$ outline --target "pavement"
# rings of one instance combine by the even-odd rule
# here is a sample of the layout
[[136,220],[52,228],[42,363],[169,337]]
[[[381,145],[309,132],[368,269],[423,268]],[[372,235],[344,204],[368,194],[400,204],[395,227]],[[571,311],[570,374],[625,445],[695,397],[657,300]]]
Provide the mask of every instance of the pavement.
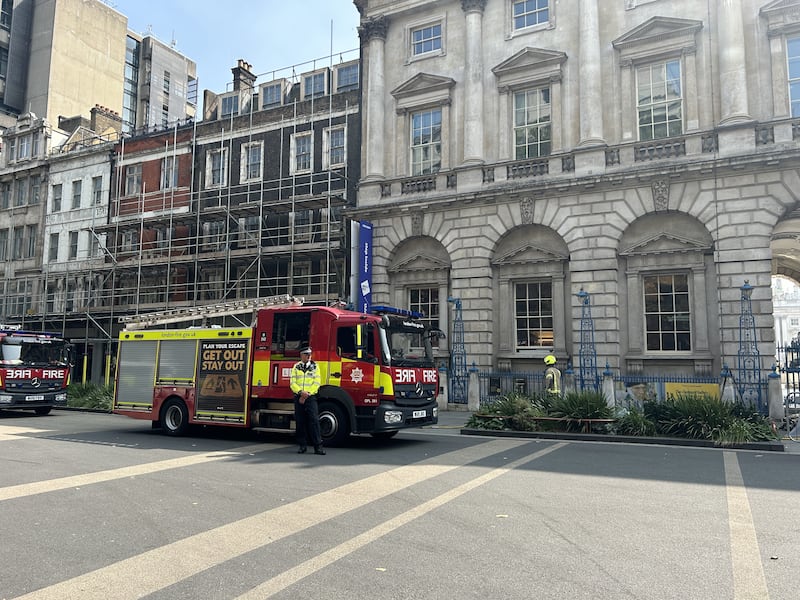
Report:
[[[424,427],[424,429],[458,430],[464,427],[466,423],[473,414],[469,411],[447,410],[440,410],[439,415],[438,424]],[[785,453],[800,455],[800,436],[797,441],[793,441],[784,435],[782,441]]]

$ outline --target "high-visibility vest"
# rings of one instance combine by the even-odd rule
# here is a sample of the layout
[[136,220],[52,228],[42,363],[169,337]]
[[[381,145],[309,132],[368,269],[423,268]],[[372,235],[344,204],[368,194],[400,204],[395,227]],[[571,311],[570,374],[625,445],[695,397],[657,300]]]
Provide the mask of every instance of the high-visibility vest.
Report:
[[321,385],[321,376],[316,364],[313,360],[306,363],[299,361],[292,369],[290,381],[290,389],[296,394],[302,391],[307,391],[311,396],[317,393]]
[[561,394],[561,373],[559,369],[553,366],[549,366],[545,372],[545,383],[547,392],[553,394]]

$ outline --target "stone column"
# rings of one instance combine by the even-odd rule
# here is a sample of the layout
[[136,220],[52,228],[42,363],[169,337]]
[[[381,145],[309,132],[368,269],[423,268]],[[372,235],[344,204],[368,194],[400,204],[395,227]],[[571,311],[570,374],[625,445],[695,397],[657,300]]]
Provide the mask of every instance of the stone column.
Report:
[[603,135],[603,107],[600,39],[597,0],[580,0],[580,45],[579,54],[580,76],[580,139],[579,146],[588,146],[606,144]]
[[385,116],[384,105],[386,100],[385,95],[385,43],[388,27],[388,21],[383,15],[363,21],[358,30],[363,44],[368,44],[368,63],[365,67],[368,74],[365,98],[366,115],[364,120],[365,126],[363,134],[364,146],[364,181],[376,181],[384,179],[384,126]]
[[720,124],[729,124],[751,120],[748,113],[747,86],[745,68],[745,53],[743,24],[741,0],[724,0],[719,3],[718,14],[718,46],[720,69],[720,79],[719,83],[721,107],[721,119]]
[[465,88],[464,150],[464,164],[483,164],[483,100],[484,94],[483,81],[482,40],[482,23],[486,0],[462,0],[462,9],[465,14],[465,71],[466,75]]

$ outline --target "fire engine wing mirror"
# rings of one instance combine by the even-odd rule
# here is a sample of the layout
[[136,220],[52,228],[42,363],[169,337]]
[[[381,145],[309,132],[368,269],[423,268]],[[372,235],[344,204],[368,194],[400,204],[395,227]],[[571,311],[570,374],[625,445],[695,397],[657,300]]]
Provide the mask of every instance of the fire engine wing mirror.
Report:
[[434,340],[434,339],[438,340],[442,340],[446,339],[446,334],[440,329],[436,328],[430,330],[428,334],[429,339]]

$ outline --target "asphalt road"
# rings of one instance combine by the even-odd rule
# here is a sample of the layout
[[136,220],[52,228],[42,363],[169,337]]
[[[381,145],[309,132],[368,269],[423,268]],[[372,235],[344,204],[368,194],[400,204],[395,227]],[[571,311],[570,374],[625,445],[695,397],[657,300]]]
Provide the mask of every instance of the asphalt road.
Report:
[[23,413],[0,413],[0,599],[286,599],[551,599],[797,599],[800,589],[800,455],[641,445],[525,440],[461,436],[451,417],[448,426],[403,432],[387,443],[361,436],[323,456],[297,455],[289,437],[258,437],[245,431],[195,430],[190,438],[170,438],[150,429],[149,424],[113,415],[57,411],[45,418]]

